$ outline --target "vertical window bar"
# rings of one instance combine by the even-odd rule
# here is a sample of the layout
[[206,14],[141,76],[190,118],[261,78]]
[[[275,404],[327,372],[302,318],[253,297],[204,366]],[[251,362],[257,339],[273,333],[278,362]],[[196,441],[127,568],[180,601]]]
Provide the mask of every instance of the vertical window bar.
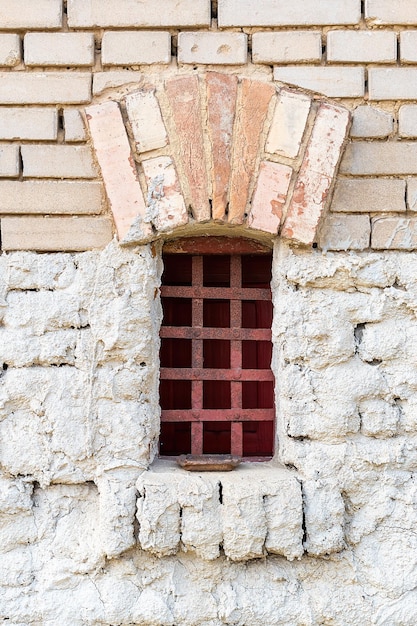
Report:
[[[199,455],[203,454],[203,423],[199,421],[191,423],[191,450],[192,454]],[[197,289],[203,285],[203,256],[192,256],[192,286]],[[192,407],[200,411],[203,407],[203,381],[192,379]],[[203,299],[199,298],[193,298],[192,303],[192,326],[200,329],[203,325]],[[203,368],[203,340],[192,339],[192,368]]]
[[[243,448],[243,428],[241,422],[232,422],[231,427],[231,453],[235,455],[242,456]],[[241,267],[241,256],[231,256],[231,289],[240,289],[242,284]],[[241,328],[242,307],[240,298],[238,299],[233,298],[230,302],[231,324],[231,329],[237,329]],[[240,371],[242,366],[241,344],[241,340],[231,340],[231,368]],[[231,382],[231,407],[235,409],[242,409],[242,385],[240,381],[236,380]]]

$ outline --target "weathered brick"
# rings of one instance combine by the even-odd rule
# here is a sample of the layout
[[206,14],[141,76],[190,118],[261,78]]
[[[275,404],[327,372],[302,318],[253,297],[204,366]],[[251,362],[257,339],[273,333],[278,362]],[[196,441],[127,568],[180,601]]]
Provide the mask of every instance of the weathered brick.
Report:
[[389,31],[368,31],[339,30],[335,31],[330,31],[327,36],[327,60],[331,62],[381,62],[386,63],[391,62],[395,62],[397,57],[397,42],[396,33]]
[[400,32],[400,58],[402,63],[415,63],[417,60],[417,30],[409,30]]
[[1,181],[0,186],[0,213],[17,214],[93,214],[102,212],[104,201],[103,185],[99,182],[57,181],[26,181],[22,182],[12,181]]
[[408,105],[403,105],[399,110],[398,120],[399,122],[399,133],[401,137],[417,137],[417,105],[410,104]]
[[417,178],[409,178],[407,181],[407,206],[408,210],[413,211],[417,211]]
[[20,39],[18,35],[14,34],[0,34],[0,66],[11,67],[16,65],[20,62],[21,58],[21,48]]
[[354,24],[358,23],[361,17],[359,0],[344,0],[342,4],[333,0],[321,0],[319,4],[314,0],[306,0],[302,3],[288,2],[284,0],[277,0],[273,2],[261,2],[257,0],[247,0],[243,2],[239,0],[218,0],[218,21],[220,27],[239,26],[280,26]]
[[245,64],[247,60],[247,35],[242,33],[228,32],[181,32],[178,38],[178,62],[188,64],[201,64],[240,65]]
[[90,147],[86,146],[42,145],[31,145],[22,145],[21,150],[23,165],[23,176],[35,178],[96,178],[98,173],[93,161]]
[[350,118],[349,112],[345,109],[323,103],[319,108],[314,125],[306,150],[282,231],[281,236],[307,244],[311,244],[314,240],[319,222],[324,210],[347,132]]
[[276,234],[279,228],[282,216],[282,212],[286,199],[289,185],[292,173],[292,169],[289,166],[273,162],[263,161],[260,165],[260,170],[256,188],[253,197],[251,211],[249,215],[247,223],[252,228]]
[[212,167],[212,187],[213,191],[212,214],[212,219],[223,221],[225,217],[231,169],[231,158],[233,127],[235,116],[238,79],[232,75],[227,75],[213,72],[209,72],[206,78],[208,106],[208,127],[211,145],[211,150],[213,162]]
[[405,197],[406,181],[401,179],[367,178],[363,179],[339,179],[337,182],[331,206],[331,210],[335,212],[353,212],[357,213],[392,212],[402,212],[406,210]]
[[75,109],[64,109],[63,114],[64,125],[65,141],[68,142],[80,142],[85,141],[86,137],[86,131],[83,119],[79,110]]
[[375,249],[391,249],[412,250],[417,248],[417,218],[393,217],[377,217],[372,220],[372,226],[371,247]]
[[119,238],[123,239],[130,229],[134,221],[140,221],[137,225],[139,237],[146,238],[151,234],[151,227],[149,223],[144,221],[146,213],[146,208],[137,173],[119,106],[114,102],[107,102],[100,105],[91,106],[86,109],[86,113],[94,148],[100,167]]
[[17,250],[28,250],[44,252],[63,251],[83,251],[89,249],[105,247],[112,240],[112,225],[110,219],[102,217],[4,217],[0,221],[0,225],[2,237],[2,249],[6,251]]
[[319,233],[318,244],[321,249],[328,250],[362,250],[369,247],[371,227],[370,226],[370,219],[368,215],[355,215],[333,214],[327,216]]
[[86,72],[69,72],[65,73],[57,72],[0,72],[0,104],[75,104],[88,102],[91,97],[91,74]]
[[308,116],[310,110],[311,102],[310,97],[283,89],[279,94],[265,148],[267,152],[280,154],[289,158],[294,158],[298,155]]
[[140,85],[143,80],[143,74],[136,70],[131,69],[127,70],[117,70],[93,73],[93,95],[99,95],[107,89],[122,86],[129,84],[136,84],[136,86]]
[[19,176],[19,146],[14,144],[9,145],[7,144],[0,144],[0,177],[15,177]]
[[341,173],[357,175],[381,175],[412,174],[417,173],[417,142],[355,142],[348,145],[341,163],[340,169]]
[[354,67],[342,66],[338,67],[310,66],[285,66],[274,68],[274,80],[291,84],[314,91],[322,93],[330,97],[362,97],[365,93],[364,70],[362,67]]
[[37,108],[33,107],[29,108],[21,107],[2,107],[0,113],[0,139],[5,140],[54,140],[57,138],[58,124],[58,118],[56,109],[48,108]]
[[351,137],[381,138],[386,137],[392,133],[394,129],[394,121],[392,113],[370,106],[363,105],[356,108],[353,112],[353,120],[350,132]]
[[104,3],[100,0],[68,0],[68,23],[71,28],[94,27],[163,27],[210,26],[211,10],[210,0],[166,0],[162,3],[155,3],[155,0],[143,0],[139,3],[135,0],[111,0]]
[[393,3],[392,0],[365,0],[365,15],[366,19],[371,21],[375,24],[417,24],[417,13],[416,15],[417,5],[416,0],[401,0],[401,2]]
[[153,64],[157,63],[168,64],[171,60],[171,36],[169,32],[142,31],[108,31],[104,33],[102,41],[102,62],[105,66]]
[[372,100],[413,100],[417,98],[417,68],[397,67],[395,68],[369,68],[368,72],[369,88],[369,98]]
[[188,216],[178,179],[171,157],[157,157],[142,162],[148,188],[147,201],[148,212],[158,232],[166,232],[171,230],[188,222]]
[[208,200],[208,182],[205,158],[200,111],[200,101],[198,80],[197,76],[187,76],[169,80],[166,84],[166,92],[170,102],[177,133],[179,137],[179,152],[184,172],[188,181],[187,204],[191,205],[194,216],[197,221],[205,221],[210,219],[210,206]]
[[254,63],[264,63],[268,64],[275,63],[311,62],[320,61],[322,56],[322,48],[321,33],[318,31],[284,31],[280,32],[257,32],[252,35],[252,59]]
[[134,92],[125,97],[125,101],[127,112],[138,152],[144,152],[166,146],[168,141],[166,130],[162,117],[160,107],[154,91],[150,90],[143,90]]
[[49,29],[60,28],[62,24],[62,4],[61,0],[36,0],[36,3],[31,0],[0,0],[0,30],[28,29],[35,28]]
[[24,39],[24,58],[26,66],[92,66],[94,63],[94,36],[89,33],[27,33]]
[[250,184],[255,168],[258,151],[260,147],[260,136],[264,125],[270,102],[275,92],[275,88],[269,84],[243,79],[240,86],[240,98],[234,132],[234,142],[232,160],[232,171],[230,185],[230,191],[228,221],[233,224],[239,224],[243,223],[247,203],[249,198]]

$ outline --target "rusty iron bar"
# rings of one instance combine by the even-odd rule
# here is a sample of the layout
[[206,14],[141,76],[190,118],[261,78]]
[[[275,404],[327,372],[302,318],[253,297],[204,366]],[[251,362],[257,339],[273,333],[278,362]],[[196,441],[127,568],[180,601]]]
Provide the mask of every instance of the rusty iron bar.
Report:
[[176,286],[171,286],[165,285],[161,287],[161,297],[186,298],[191,299],[195,298],[208,299],[241,300],[271,300],[271,292],[269,288],[248,288],[218,287],[212,287]]
[[163,411],[163,421],[168,422],[191,422],[218,421],[221,416],[221,421],[230,422],[238,422],[273,421],[275,414],[274,408],[266,409],[198,409],[175,409]]
[[241,340],[264,341],[271,341],[271,329],[225,328],[211,328],[207,327],[199,328],[168,326],[161,327],[160,336],[162,338],[191,339],[210,339]]

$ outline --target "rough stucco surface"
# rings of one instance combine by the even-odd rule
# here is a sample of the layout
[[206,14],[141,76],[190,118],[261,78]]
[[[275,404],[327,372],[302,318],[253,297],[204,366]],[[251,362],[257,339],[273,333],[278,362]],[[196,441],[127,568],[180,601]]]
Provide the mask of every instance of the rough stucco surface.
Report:
[[[277,456],[260,471],[267,478],[246,480],[246,492],[240,485],[240,473],[219,478],[224,481],[221,515],[217,517],[216,476],[192,477],[192,488],[168,470],[166,485],[171,497],[160,498],[161,471],[147,468],[154,457],[158,432],[157,355],[160,310],[158,292],[160,265],[158,251],[149,246],[123,250],[113,243],[103,251],[72,254],[13,253],[0,257],[0,361],[4,364],[0,382],[0,618],[9,625],[265,626],[364,626],[414,626],[417,609],[417,491],[413,474],[416,468],[417,310],[417,256],[413,253],[327,253],[292,249],[281,242],[276,245],[274,260],[274,370],[277,382]],[[288,549],[295,537],[284,533],[287,514],[294,509],[294,495],[280,493],[280,508],[274,517],[255,483],[268,491],[279,473],[300,484],[303,498],[304,550]],[[155,485],[165,526],[154,528],[145,525],[143,486]],[[279,555],[263,556],[280,537],[285,542]],[[176,531],[179,537],[169,556],[164,546]],[[195,534],[203,515],[212,521]],[[147,507],[158,506],[149,489]],[[223,532],[223,544],[218,554],[214,547]]]

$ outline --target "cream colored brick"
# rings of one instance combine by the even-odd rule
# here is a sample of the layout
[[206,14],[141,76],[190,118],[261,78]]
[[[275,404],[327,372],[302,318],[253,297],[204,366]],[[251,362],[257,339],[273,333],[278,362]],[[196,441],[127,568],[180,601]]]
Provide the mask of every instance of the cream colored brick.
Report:
[[363,105],[356,108],[353,112],[353,120],[350,132],[351,137],[381,138],[386,137],[392,133],[394,129],[394,121],[392,113],[370,106]]
[[96,214],[102,212],[104,204],[104,191],[101,182],[71,181],[0,181],[0,213],[17,214]]
[[132,28],[153,27],[210,26],[211,8],[210,0],[164,0],[164,2],[157,2],[150,0],[107,0],[104,4],[103,0],[68,0],[68,23],[71,28],[94,27],[128,27]]
[[355,215],[331,214],[326,217],[320,233],[318,243],[320,248],[326,250],[362,250],[369,247],[370,234],[371,230],[370,225],[370,219],[368,215]]
[[0,144],[0,177],[15,177],[19,176],[19,146],[14,144]]
[[87,136],[83,118],[79,110],[75,109],[64,109],[63,115],[64,119],[64,124],[65,142],[80,142],[85,141],[86,137]]
[[94,63],[94,36],[89,33],[27,33],[24,39],[24,58],[26,66],[92,66]]
[[62,24],[62,8],[63,4],[61,0],[31,0],[0,0],[0,30],[6,30],[39,28],[48,29],[60,28]]
[[89,102],[91,97],[91,74],[87,72],[6,72],[0,72],[0,104],[76,104]]
[[417,105],[410,104],[408,105],[403,105],[399,110],[399,132],[400,136],[405,137],[417,137]]
[[167,144],[168,140],[166,131],[158,101],[153,91],[137,91],[127,96],[125,100],[128,115],[136,145],[138,151],[143,152],[163,147]]
[[283,89],[280,93],[277,101],[271,126],[267,141],[265,151],[272,153],[277,153],[290,158],[295,158],[298,154],[305,128],[308,115],[310,110],[311,102],[310,98],[302,94],[288,91]]
[[247,35],[242,33],[202,32],[184,32],[179,34],[178,43],[178,61],[181,63],[191,64],[195,63],[199,64],[239,65],[245,64],[247,60]]
[[102,41],[102,61],[103,65],[135,65],[160,63],[167,64],[171,61],[171,36],[169,32],[146,31],[108,31],[104,33]]
[[413,211],[417,211],[417,178],[409,178],[407,181],[407,206],[408,210]]
[[143,83],[143,75],[140,71],[134,70],[114,70],[112,71],[100,72],[93,74],[93,95],[98,95],[111,88],[116,88],[130,83],[137,85]]
[[396,33],[389,31],[368,31],[338,30],[336,31],[330,31],[327,36],[327,60],[331,62],[361,62],[382,63],[395,62],[397,57],[397,42]]
[[381,175],[412,174],[417,173],[417,142],[356,142],[347,146],[340,168],[341,173],[357,175]]
[[417,30],[412,30],[408,31],[402,31],[400,34],[400,58],[402,63],[415,63],[417,60]]
[[369,68],[368,72],[369,90],[369,98],[372,100],[413,100],[417,98],[417,69],[413,68],[398,68]]
[[91,150],[88,146],[41,145],[23,145],[21,150],[23,165],[23,176],[37,178],[95,178],[97,175],[97,170],[93,162]]
[[373,213],[374,212],[402,212],[406,211],[405,197],[406,181],[399,179],[371,178],[367,179],[343,179],[339,178],[337,182],[331,206],[331,210],[335,212]]
[[312,62],[321,60],[322,54],[322,48],[321,33],[318,31],[284,31],[280,32],[260,32],[252,34],[252,59],[254,63],[267,63],[265,64],[278,63]]
[[2,247],[3,251],[20,250],[28,250],[44,252],[63,251],[82,251],[106,246],[112,240],[112,224],[110,219],[101,217],[5,217],[0,220],[0,225],[2,237]]
[[352,24],[358,23],[361,17],[359,0],[343,0],[343,2],[336,2],[332,0],[304,0],[304,2],[289,2],[285,0],[276,0],[272,2],[263,2],[256,0],[218,0],[218,22],[220,27],[241,26],[280,26]]
[[274,80],[284,82],[324,94],[330,97],[360,97],[364,95],[365,84],[364,81],[364,69],[360,67],[352,67],[342,66],[338,67],[292,66],[274,67]]
[[2,107],[0,111],[0,139],[19,140],[54,140],[57,138],[58,123],[58,117],[56,109],[48,108],[42,108],[6,107]]
[[18,35],[14,34],[0,34],[0,66],[11,67],[16,65],[20,62],[21,58],[21,48],[20,39]]
[[372,220],[372,228],[371,247],[375,249],[391,249],[412,250],[417,248],[417,218],[393,217],[377,217]]
[[365,18],[376,24],[417,24],[417,15],[416,11],[417,7],[416,0],[401,0],[398,2],[394,2],[391,0],[365,0]]

